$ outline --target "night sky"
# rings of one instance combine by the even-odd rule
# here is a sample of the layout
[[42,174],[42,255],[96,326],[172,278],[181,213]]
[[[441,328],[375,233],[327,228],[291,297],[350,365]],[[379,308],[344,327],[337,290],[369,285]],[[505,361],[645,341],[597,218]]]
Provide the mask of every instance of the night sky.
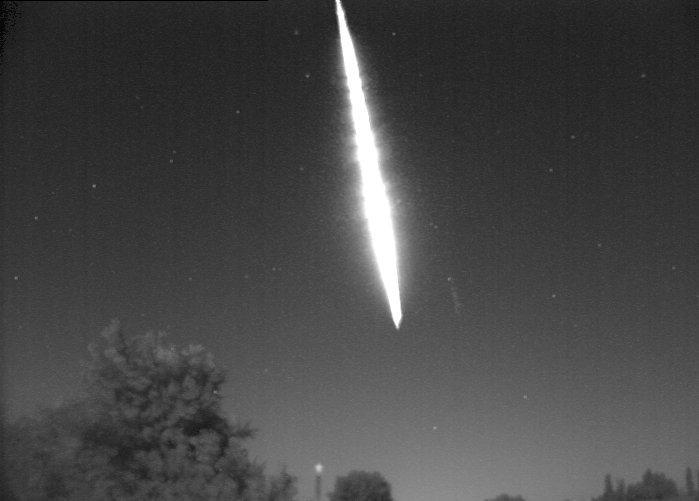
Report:
[[22,4],[10,10],[2,62],[2,354],[3,410],[12,418],[81,394],[81,362],[88,358],[87,346],[114,317],[130,332],[167,331],[173,344],[204,344],[227,375],[225,413],[260,429],[250,451],[273,471],[285,463],[299,478],[301,500],[311,496],[314,463],[325,464],[324,491],[351,469],[379,470],[390,481],[398,501],[452,500],[481,501],[505,491],[535,501],[583,500],[600,493],[605,472],[636,482],[647,467],[682,481],[684,468],[699,465],[699,206],[696,12],[691,2],[457,1],[452,2],[348,0],[345,7],[358,54],[396,227],[404,321],[399,332],[393,326],[368,239],[336,21],[330,1],[210,4]]

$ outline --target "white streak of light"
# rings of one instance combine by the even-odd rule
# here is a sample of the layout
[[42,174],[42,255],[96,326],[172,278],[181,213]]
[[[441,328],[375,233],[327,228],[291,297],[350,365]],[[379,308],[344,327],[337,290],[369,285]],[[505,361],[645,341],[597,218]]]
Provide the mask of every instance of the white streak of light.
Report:
[[342,6],[340,0],[336,0],[337,12],[345,72],[349,91],[355,134],[358,161],[361,169],[362,189],[366,214],[373,248],[395,326],[399,328],[402,317],[398,281],[396,249],[389,202],[379,169],[378,153],[370,123],[369,115],[363,91],[358,63]]

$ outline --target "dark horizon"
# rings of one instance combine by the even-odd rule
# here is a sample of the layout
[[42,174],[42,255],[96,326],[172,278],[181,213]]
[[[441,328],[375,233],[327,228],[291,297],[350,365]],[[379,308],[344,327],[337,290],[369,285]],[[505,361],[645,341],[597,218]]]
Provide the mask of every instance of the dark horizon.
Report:
[[250,451],[273,468],[285,463],[299,479],[300,500],[312,495],[314,464],[322,462],[329,479],[356,469],[382,472],[401,501],[433,499],[481,501],[504,492],[533,501],[585,500],[600,493],[605,473],[635,482],[648,467],[682,482],[683,468],[698,466],[699,340],[699,177],[697,173],[696,24],[690,2],[457,2],[438,7],[426,2],[343,1],[357,49],[396,227],[404,319],[399,331],[394,330],[368,242],[336,24],[328,2],[299,1],[266,3],[10,4],[2,57],[3,111],[2,410],[10,419],[80,394],[79,362],[88,358],[87,346],[113,318],[120,318],[129,332],[166,331],[174,344],[203,344],[227,373],[225,411],[261,430]]

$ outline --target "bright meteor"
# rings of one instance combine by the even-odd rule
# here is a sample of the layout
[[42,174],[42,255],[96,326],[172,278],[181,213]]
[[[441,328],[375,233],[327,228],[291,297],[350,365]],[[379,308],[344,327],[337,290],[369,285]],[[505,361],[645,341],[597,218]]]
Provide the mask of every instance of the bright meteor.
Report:
[[342,6],[340,0],[336,0],[337,13],[344,65],[351,105],[357,152],[357,159],[360,164],[365,212],[367,218],[373,249],[389,304],[394,324],[398,329],[402,318],[398,279],[396,249],[390,207],[379,167],[378,154],[363,91],[358,63]]

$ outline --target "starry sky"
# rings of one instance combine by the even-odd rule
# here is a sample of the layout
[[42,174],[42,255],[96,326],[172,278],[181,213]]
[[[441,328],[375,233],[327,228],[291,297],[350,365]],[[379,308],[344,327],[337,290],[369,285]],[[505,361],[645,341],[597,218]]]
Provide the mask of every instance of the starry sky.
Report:
[[81,394],[80,362],[88,358],[87,345],[115,317],[131,332],[166,331],[174,344],[204,344],[228,375],[224,403],[228,417],[250,421],[260,432],[249,448],[272,472],[285,464],[297,476],[302,500],[312,495],[314,463],[325,464],[324,491],[351,469],[379,470],[387,477],[398,501],[481,501],[505,491],[535,501],[586,499],[601,492],[605,472],[636,482],[647,467],[681,480],[684,467],[699,465],[699,360],[699,177],[697,170],[696,17],[689,2],[409,1],[348,0],[344,6],[355,41],[396,227],[404,323],[395,331],[372,256],[364,216],[337,27],[331,2],[299,0],[267,3],[22,4],[8,7],[2,66],[2,385],[4,413],[13,418]]

